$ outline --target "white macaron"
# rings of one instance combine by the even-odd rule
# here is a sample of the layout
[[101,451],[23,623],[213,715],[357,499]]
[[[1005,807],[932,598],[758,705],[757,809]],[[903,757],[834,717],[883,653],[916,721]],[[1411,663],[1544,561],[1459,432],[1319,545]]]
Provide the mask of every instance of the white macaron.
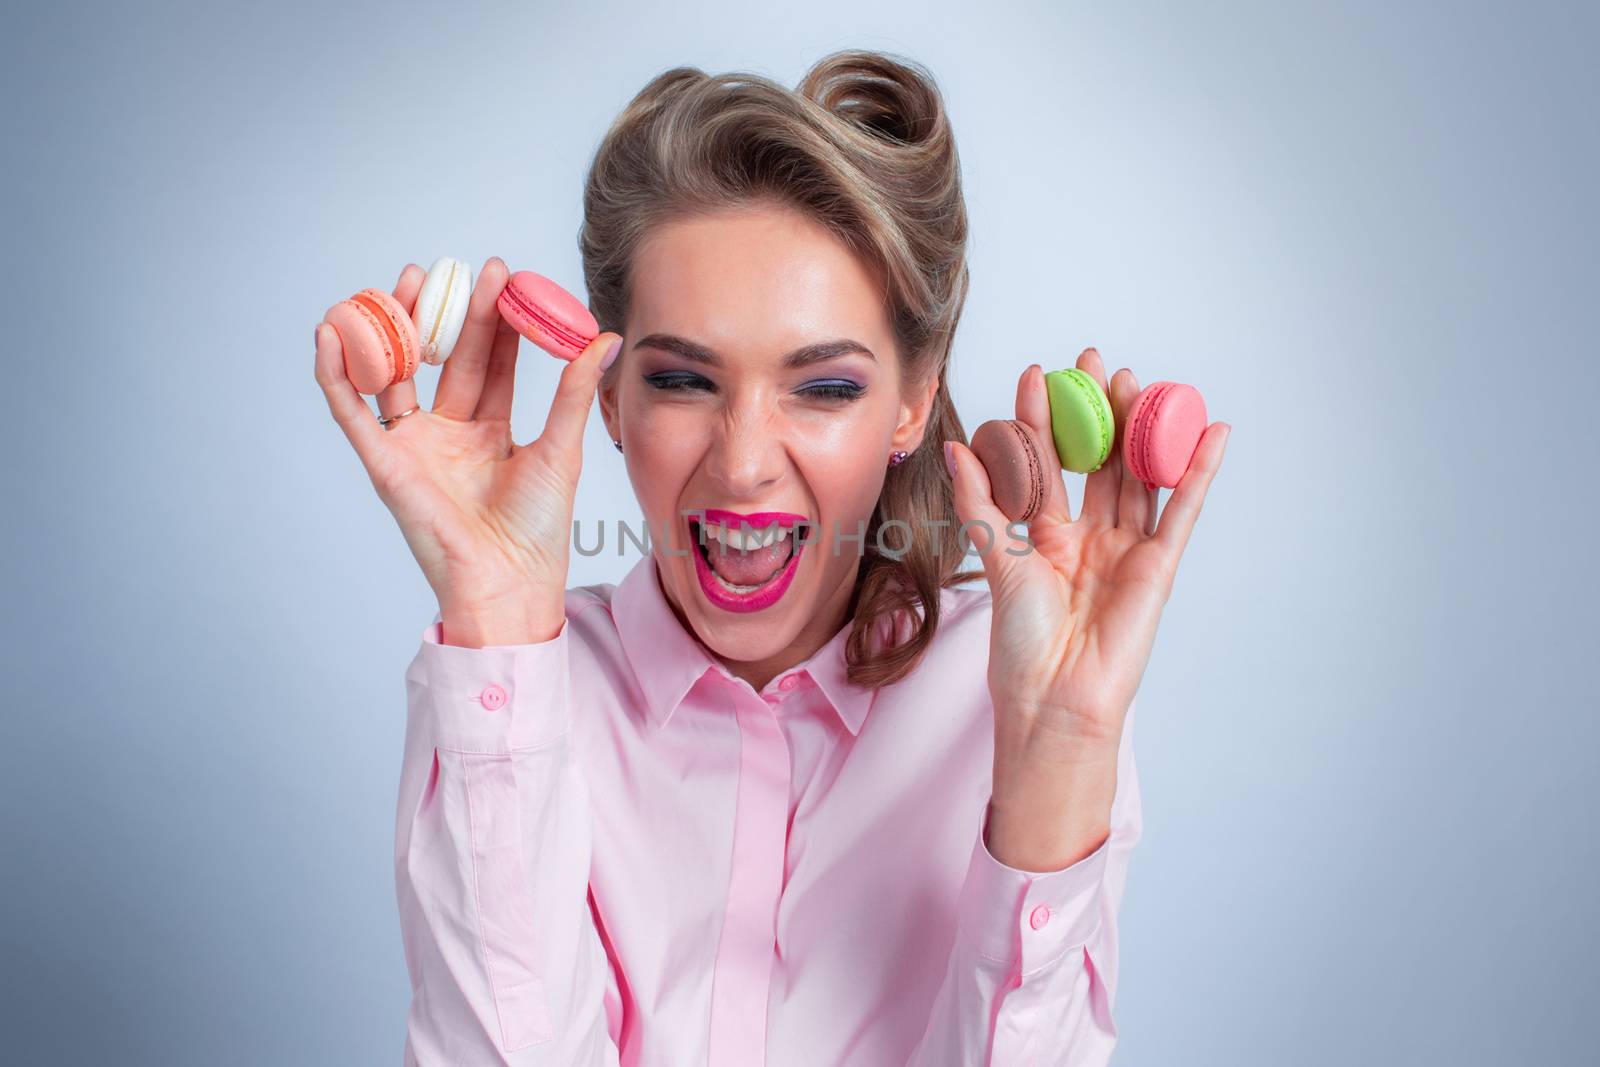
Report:
[[413,315],[421,344],[421,356],[425,363],[440,365],[449,357],[460,334],[467,314],[472,288],[472,270],[466,262],[444,255],[437,259],[429,270],[417,299]]

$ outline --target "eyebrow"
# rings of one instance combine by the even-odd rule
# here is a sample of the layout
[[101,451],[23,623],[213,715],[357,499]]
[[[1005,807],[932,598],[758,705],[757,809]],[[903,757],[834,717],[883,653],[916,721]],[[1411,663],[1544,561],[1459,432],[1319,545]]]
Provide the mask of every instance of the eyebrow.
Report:
[[[847,354],[861,353],[875,360],[876,356],[865,346],[853,340],[841,338],[807,345],[788,353],[781,362],[785,369],[799,368]],[[653,333],[634,343],[634,348],[648,346],[672,352],[692,361],[715,367],[723,366],[721,358],[708,347],[683,337],[666,333]]]

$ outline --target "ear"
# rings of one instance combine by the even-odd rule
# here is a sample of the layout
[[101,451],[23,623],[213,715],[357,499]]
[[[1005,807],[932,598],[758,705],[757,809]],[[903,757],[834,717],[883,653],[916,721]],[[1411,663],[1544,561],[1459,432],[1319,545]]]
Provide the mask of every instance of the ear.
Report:
[[925,386],[917,390],[915,395],[909,400],[902,399],[899,422],[892,437],[893,450],[913,452],[921,445],[940,382],[939,374],[931,374]]
[[596,393],[602,417],[607,433],[611,440],[616,441],[621,439],[620,423],[618,404],[618,391],[621,379],[621,367],[624,359],[619,358],[617,362],[602,375]]

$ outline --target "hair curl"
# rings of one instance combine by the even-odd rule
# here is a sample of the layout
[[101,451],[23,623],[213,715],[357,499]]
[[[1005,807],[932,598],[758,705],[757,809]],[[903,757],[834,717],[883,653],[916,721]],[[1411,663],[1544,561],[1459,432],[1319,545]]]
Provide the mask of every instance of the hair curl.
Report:
[[[846,647],[849,679],[872,689],[902,679],[923,656],[938,626],[941,589],[981,576],[982,570],[960,571],[959,521],[942,455],[943,440],[968,441],[945,382],[951,347],[968,288],[967,223],[956,144],[939,89],[928,70],[914,61],[875,51],[841,50],[816,61],[794,91],[749,71],[713,75],[682,65],[655,76],[616,117],[596,153],[586,177],[580,247],[591,308],[602,329],[622,333],[629,301],[631,260],[650,230],[664,222],[764,202],[791,204],[822,225],[883,278],[906,389],[925,388],[931,374],[939,381],[922,446],[889,470],[869,527],[851,604],[852,628]],[[884,541],[900,558],[878,552],[878,528],[897,519],[914,531],[940,530],[937,550],[929,536],[886,531]]]

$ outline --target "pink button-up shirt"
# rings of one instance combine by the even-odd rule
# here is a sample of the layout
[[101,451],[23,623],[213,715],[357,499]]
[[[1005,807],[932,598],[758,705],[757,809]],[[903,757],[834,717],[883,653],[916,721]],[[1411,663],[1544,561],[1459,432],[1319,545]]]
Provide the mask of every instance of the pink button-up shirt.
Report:
[[568,589],[562,631],[547,642],[475,649],[442,644],[437,614],[407,670],[408,717],[395,832],[398,905],[413,996],[406,1027],[405,1064],[626,1065],[720,1067],[1105,1064],[1112,1052],[1118,957],[1116,921],[1130,852],[1142,832],[1130,717],[1122,739],[1110,838],[1093,853],[1061,871],[1030,873],[997,862],[983,840],[992,780],[993,710],[986,682],[991,603],[987,587],[945,588],[936,638],[912,675],[875,692],[846,681],[845,628],[808,660],[781,673],[761,693],[727,671],[676,619],[647,554],[619,582]]

